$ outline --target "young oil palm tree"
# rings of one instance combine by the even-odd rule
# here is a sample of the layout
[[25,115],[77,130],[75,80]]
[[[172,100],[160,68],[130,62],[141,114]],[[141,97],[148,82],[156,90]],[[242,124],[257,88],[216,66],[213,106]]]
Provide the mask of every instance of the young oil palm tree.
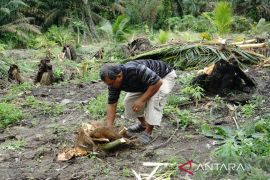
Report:
[[213,13],[213,16],[210,15],[212,14],[207,13],[203,13],[203,16],[207,18],[217,30],[218,34],[221,36],[223,36],[230,32],[231,28],[231,25],[233,21],[232,8],[230,3],[224,1],[220,1],[222,2],[217,3]]
[[214,22],[217,28],[220,35],[224,35],[230,32],[231,28],[231,25],[233,21],[232,10],[231,4],[227,2],[223,1],[225,2],[219,2],[215,8],[214,12],[214,16],[215,18]]

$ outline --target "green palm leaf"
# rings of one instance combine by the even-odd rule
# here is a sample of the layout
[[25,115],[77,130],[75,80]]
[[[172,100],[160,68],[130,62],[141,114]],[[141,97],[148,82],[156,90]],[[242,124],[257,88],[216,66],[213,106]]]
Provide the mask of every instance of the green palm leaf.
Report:
[[181,45],[171,45],[146,52],[130,58],[125,61],[131,60],[142,59],[154,59],[159,60],[157,59],[163,60],[167,62],[173,66],[180,69],[184,69],[194,67],[201,68],[206,66],[217,61],[222,58],[226,60],[231,56],[236,56],[240,63],[247,64],[255,64],[260,61],[260,57],[248,52],[238,48],[233,47],[229,47],[224,51],[220,51],[218,46],[213,46],[197,44],[190,45],[190,44]]
[[232,15],[232,11],[231,4],[227,2],[219,2],[216,7],[214,11],[214,15],[215,19],[214,21],[220,35],[222,35],[226,34],[230,32],[230,27],[233,21]]

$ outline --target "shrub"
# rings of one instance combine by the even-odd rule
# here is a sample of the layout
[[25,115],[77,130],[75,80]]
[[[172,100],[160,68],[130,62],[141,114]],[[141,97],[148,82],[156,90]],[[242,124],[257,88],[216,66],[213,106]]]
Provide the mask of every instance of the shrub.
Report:
[[33,39],[29,40],[28,45],[27,43],[28,47],[37,49],[42,48],[48,48],[56,46],[57,43],[55,41],[51,40],[44,34],[44,35],[37,36]]
[[172,29],[180,31],[187,31],[189,30],[197,32],[206,32],[204,31],[210,32],[214,32],[215,29],[211,26],[209,26],[209,21],[206,17],[202,16],[195,17],[191,15],[186,15],[182,18],[176,17],[168,18],[166,22],[168,25],[170,29]]
[[127,16],[121,15],[119,16],[118,16],[115,22],[114,22],[112,26],[112,30],[113,36],[115,40],[120,42],[121,41],[125,40],[126,39],[126,35],[129,31],[128,28],[128,24],[130,20],[131,19]]
[[167,41],[168,41],[170,36],[170,32],[161,30],[160,29],[159,33],[156,38],[155,38],[158,43],[163,44],[167,43]]
[[247,17],[239,16],[234,16],[234,19],[232,23],[232,31],[235,32],[240,32],[238,33],[250,31],[252,28],[252,22],[251,20],[246,18]]
[[73,40],[73,36],[71,32],[67,29],[66,28],[61,26],[62,27],[58,27],[54,25],[48,30],[47,34],[46,32],[46,37],[48,37],[48,39],[57,43],[62,46],[64,46],[64,45],[72,42]]
[[6,49],[6,45],[1,43],[0,41],[0,52],[5,50]]

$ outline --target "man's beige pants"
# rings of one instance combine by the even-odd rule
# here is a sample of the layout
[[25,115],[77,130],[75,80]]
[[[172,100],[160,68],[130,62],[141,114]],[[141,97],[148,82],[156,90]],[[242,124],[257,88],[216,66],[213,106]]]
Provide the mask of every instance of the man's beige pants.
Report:
[[125,102],[125,117],[128,119],[136,118],[141,117],[145,117],[146,122],[151,125],[160,125],[163,113],[163,109],[166,103],[168,96],[175,84],[176,78],[177,76],[174,70],[168,74],[163,78],[162,79],[163,82],[160,88],[147,102],[142,110],[138,112],[133,111],[132,106],[135,101],[144,93],[140,92],[132,93],[127,93],[124,100]]

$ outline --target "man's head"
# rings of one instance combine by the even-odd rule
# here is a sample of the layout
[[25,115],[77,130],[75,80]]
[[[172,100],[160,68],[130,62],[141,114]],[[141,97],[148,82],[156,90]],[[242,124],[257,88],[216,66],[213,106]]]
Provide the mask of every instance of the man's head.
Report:
[[109,63],[104,65],[103,66],[100,71],[100,76],[101,80],[105,82],[108,86],[110,86],[114,88],[120,88],[122,83],[123,77],[123,73],[122,73],[120,65],[117,64],[113,64]]

